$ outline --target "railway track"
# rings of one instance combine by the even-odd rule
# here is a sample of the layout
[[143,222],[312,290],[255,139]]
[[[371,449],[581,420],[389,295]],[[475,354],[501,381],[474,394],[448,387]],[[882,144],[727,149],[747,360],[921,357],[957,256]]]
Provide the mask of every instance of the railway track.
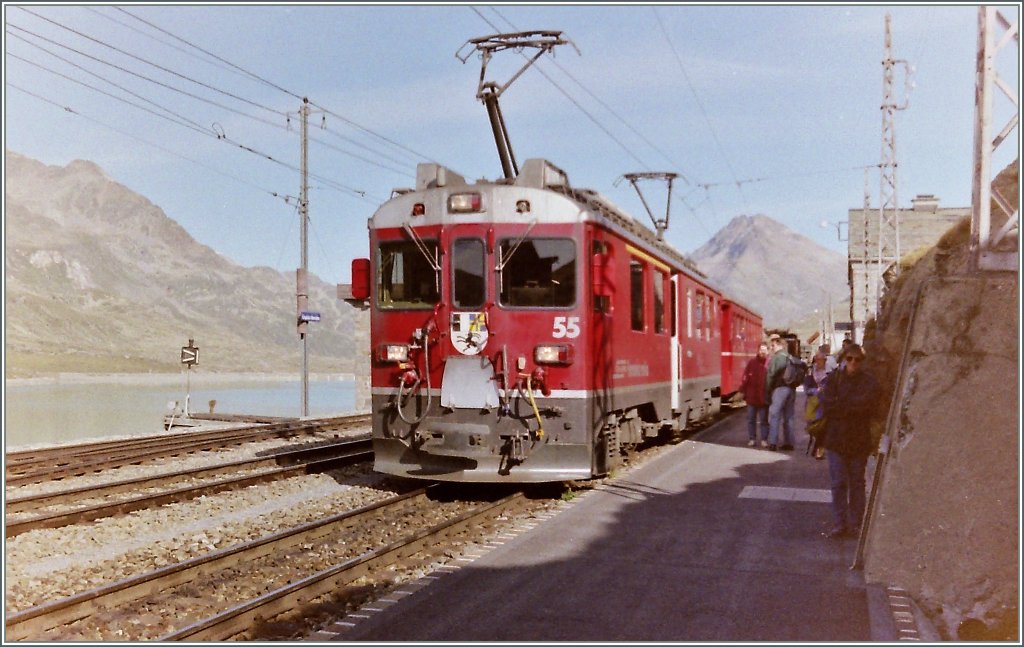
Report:
[[457,537],[477,538],[499,519],[530,503],[521,492],[497,500],[469,503],[432,499],[439,485],[400,495],[379,503],[332,516],[65,598],[6,615],[6,636],[13,640],[140,640],[151,639],[200,641],[223,640],[240,636],[280,614],[303,616],[304,608],[322,595],[353,595],[393,581],[396,569],[421,568],[449,552]]
[[[40,528],[55,528],[196,498],[202,496],[304,474],[322,472],[359,462],[372,460],[371,440],[367,437],[297,449],[279,451],[269,456],[231,462],[211,467],[183,470],[152,476],[29,496],[8,498],[5,504],[5,537],[11,537]],[[232,478],[220,478],[225,474],[246,473]],[[35,514],[23,516],[29,510]]]
[[282,438],[344,430],[367,425],[370,415],[361,415],[254,425],[219,430],[177,433],[111,441],[104,441],[6,453],[5,458],[5,485],[9,487],[34,484],[94,473],[127,465],[135,465],[159,459],[215,450],[273,438]]
[[[424,532],[470,512],[464,506],[444,509],[435,502],[414,505],[403,514],[384,513],[384,504],[365,505],[378,497],[359,495],[364,501],[350,504],[341,499],[315,514],[289,514],[278,504],[267,505],[276,521],[260,532],[245,531],[244,523],[271,493],[249,488],[226,494],[232,498],[248,491],[243,508],[229,502],[214,503],[215,514],[197,500],[199,516],[174,514],[175,506],[144,511],[138,521],[109,520],[130,525],[104,528],[96,549],[74,547],[85,542],[52,534],[29,534],[8,541],[18,543],[13,554],[17,567],[6,619],[8,636],[15,640],[147,640],[151,639],[216,640],[230,637],[259,640],[294,639],[315,632],[313,616],[322,609],[321,624],[328,624],[405,579],[414,579],[458,554],[458,545],[478,541],[490,521],[471,520],[441,538],[431,539]],[[152,536],[157,541],[177,533],[182,540],[146,546],[104,549],[106,541],[114,547]],[[337,526],[320,541],[316,533],[299,537],[297,527],[321,528],[333,520]],[[351,486],[337,476],[314,475],[335,483],[329,491],[348,492]],[[358,521],[355,512],[336,513],[357,506],[383,511]],[[139,491],[140,483],[109,484],[110,490]],[[260,458],[285,463],[299,459],[284,453]],[[398,539],[415,536],[432,547],[402,544]],[[311,482],[283,492],[308,492],[319,487]],[[259,547],[278,537],[283,541],[261,551]],[[86,551],[86,563],[75,565],[81,550]],[[376,563],[371,552],[391,555]],[[274,488],[301,480],[294,479],[267,486]],[[648,452],[636,452],[626,463],[632,462]],[[361,475],[350,483],[369,484]],[[391,488],[374,485],[383,496]],[[249,557],[230,557],[250,549]],[[295,502],[314,499],[301,494]],[[496,510],[489,520],[505,514]],[[325,599],[337,591],[341,598]],[[725,407],[718,418],[731,414]],[[232,468],[220,464],[210,470]],[[28,501],[15,506],[33,507]],[[590,481],[576,486],[592,487]]]

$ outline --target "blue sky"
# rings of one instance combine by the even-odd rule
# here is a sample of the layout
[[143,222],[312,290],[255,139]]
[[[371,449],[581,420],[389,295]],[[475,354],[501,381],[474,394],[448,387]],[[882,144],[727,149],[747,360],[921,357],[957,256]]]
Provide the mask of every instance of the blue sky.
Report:
[[[299,139],[296,115],[302,95],[330,112],[313,112],[310,129],[310,270],[330,282],[348,281],[350,259],[367,254],[366,220],[395,187],[412,186],[417,161],[437,161],[472,179],[502,174],[485,109],[475,97],[481,62],[473,55],[464,64],[454,55],[470,39],[502,31],[559,30],[578,47],[561,46],[513,83],[501,99],[516,158],[545,157],[566,171],[573,185],[595,189],[646,222],[647,216],[624,172],[675,171],[690,181],[676,180],[668,241],[690,253],[739,214],[767,214],[828,248],[846,253],[835,226],[864,201],[864,168],[880,162],[884,15],[892,14],[894,55],[914,67],[908,107],[895,116],[900,206],[920,193],[935,193],[947,207],[970,205],[978,6],[793,5],[484,5],[130,6],[5,6],[5,147],[53,165],[86,158],[102,166],[110,177],[150,199],[198,240],[238,263],[290,271],[299,265]],[[487,78],[504,84],[522,65],[524,58],[511,51],[495,54]],[[663,184],[641,184],[656,214],[664,209]],[[872,204],[878,206],[879,177],[875,167],[868,173]],[[904,74],[897,73],[897,96],[905,95]],[[87,87],[42,69],[40,65],[93,86]],[[191,97],[139,77],[150,78],[201,98]],[[1006,74],[1014,84],[1018,73],[1014,66]]]

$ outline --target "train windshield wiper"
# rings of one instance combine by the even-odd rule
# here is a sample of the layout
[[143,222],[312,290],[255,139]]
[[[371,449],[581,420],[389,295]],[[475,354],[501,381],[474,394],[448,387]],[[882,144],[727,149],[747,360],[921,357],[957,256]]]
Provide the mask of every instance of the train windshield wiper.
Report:
[[441,270],[440,263],[436,256],[438,251],[435,248],[435,254],[432,258],[426,245],[422,239],[408,223],[403,223],[403,228],[410,236],[425,259],[435,272],[435,286],[436,292],[439,296],[441,292],[440,280]]
[[499,273],[501,273],[506,265],[526,239],[539,220],[535,218],[528,226],[524,233],[522,235],[513,245],[509,251],[507,257],[500,254],[500,246],[499,249],[499,263],[495,270]]

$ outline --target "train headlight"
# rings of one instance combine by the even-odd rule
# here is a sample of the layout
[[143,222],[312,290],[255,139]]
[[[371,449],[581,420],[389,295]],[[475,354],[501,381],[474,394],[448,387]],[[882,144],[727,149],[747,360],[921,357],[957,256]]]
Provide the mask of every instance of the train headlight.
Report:
[[448,199],[448,210],[452,213],[467,213],[480,212],[482,209],[482,201],[480,192],[470,192],[468,193],[459,193],[450,195]]
[[552,364],[567,365],[572,364],[574,357],[574,347],[570,344],[548,344],[536,346],[534,350],[534,359],[537,364]]
[[377,349],[377,353],[376,357],[379,362],[386,363],[402,363],[408,361],[409,351],[409,346],[405,344],[381,344]]

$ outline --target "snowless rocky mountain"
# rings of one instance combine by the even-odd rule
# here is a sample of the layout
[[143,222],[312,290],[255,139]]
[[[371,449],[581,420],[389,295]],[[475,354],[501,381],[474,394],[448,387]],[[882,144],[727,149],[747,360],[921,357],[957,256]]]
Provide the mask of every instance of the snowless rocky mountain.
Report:
[[[212,371],[292,372],[301,369],[301,345],[295,327],[295,273],[282,273],[267,267],[241,267],[193,239],[183,228],[145,198],[107,177],[99,167],[88,161],[73,161],[65,167],[51,166],[5,150],[5,371],[8,378],[63,372],[114,372],[177,371],[180,367],[180,348],[192,337],[201,350],[199,367]],[[310,309],[322,312],[322,321],[310,324],[309,340],[310,372],[352,372],[364,363],[367,344],[367,316],[336,298],[335,287],[310,276]]]
[[735,218],[706,243],[691,254],[690,258],[728,294],[762,314],[767,327],[785,328],[819,308],[827,307],[829,294],[834,305],[849,299],[846,256],[821,246],[766,215],[742,216]]

